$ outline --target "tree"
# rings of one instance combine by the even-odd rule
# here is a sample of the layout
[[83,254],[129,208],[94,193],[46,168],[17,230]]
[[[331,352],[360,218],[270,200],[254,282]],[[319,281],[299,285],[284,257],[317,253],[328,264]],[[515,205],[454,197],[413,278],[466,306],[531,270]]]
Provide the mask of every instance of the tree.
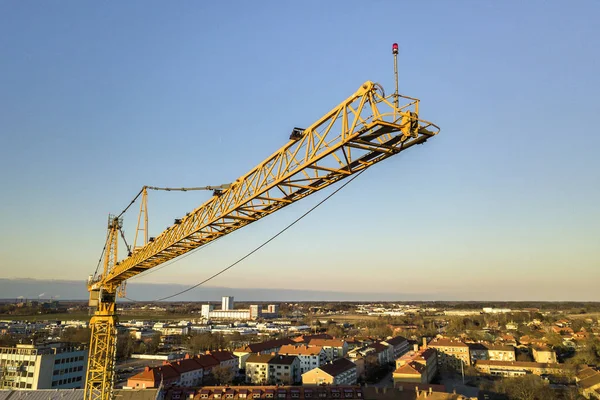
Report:
[[90,328],[79,328],[69,327],[65,328],[61,336],[61,339],[68,342],[80,343],[84,343],[88,344],[90,342],[91,332]]
[[131,355],[133,351],[134,345],[134,341],[129,333],[118,334],[116,345],[117,349],[116,350],[116,356],[118,360],[123,360],[128,359]]
[[512,400],[550,400],[557,399],[557,397],[551,388],[538,375],[524,375],[526,376],[505,379],[495,382],[493,389],[494,392],[505,394]]
[[344,333],[344,329],[338,325],[334,324],[331,324],[328,326],[327,333],[330,335],[334,337],[343,337]]
[[160,333],[157,333],[152,336],[151,340],[146,343],[146,347],[145,352],[147,354],[156,354],[160,345],[160,337],[161,337]]
[[214,379],[218,385],[223,385],[231,383],[234,377],[234,372],[229,368],[218,365],[212,369],[212,374]]

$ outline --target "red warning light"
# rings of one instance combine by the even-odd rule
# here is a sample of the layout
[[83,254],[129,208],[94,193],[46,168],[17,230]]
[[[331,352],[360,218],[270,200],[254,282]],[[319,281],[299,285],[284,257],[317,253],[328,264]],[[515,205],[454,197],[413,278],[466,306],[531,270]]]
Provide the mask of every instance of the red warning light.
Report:
[[397,43],[393,43],[392,47],[393,53],[394,54],[398,54],[398,45]]

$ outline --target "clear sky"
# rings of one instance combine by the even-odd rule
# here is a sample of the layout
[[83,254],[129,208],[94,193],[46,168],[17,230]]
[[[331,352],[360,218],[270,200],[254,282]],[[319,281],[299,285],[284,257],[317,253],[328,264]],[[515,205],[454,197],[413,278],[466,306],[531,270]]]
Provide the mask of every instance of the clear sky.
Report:
[[[561,299],[600,300],[600,140],[597,117],[600,106],[598,1],[472,1],[424,1],[180,2],[0,1],[0,278],[84,279],[94,270],[105,238],[107,213],[119,213],[143,185],[185,186],[214,185],[233,181],[286,142],[292,127],[309,125],[356,90],[366,80],[376,81],[393,91],[391,43],[400,43],[400,85],[402,93],[422,99],[421,116],[441,126],[440,136],[372,168],[335,197],[258,254],[212,282],[213,286],[396,293],[401,294],[436,293],[451,298]],[[137,281],[193,284],[241,257],[323,198],[328,192],[318,194],[238,232],[198,253]],[[149,197],[151,235],[155,235],[207,199],[208,193],[153,193]],[[125,231],[132,242],[137,206],[126,216]]]

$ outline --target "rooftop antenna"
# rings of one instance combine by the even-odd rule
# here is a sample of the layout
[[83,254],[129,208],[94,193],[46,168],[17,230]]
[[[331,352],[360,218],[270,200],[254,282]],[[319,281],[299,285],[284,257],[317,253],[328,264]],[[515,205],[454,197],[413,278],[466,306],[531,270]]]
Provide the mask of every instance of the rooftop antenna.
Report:
[[398,76],[397,61],[398,49],[398,45],[397,43],[393,43],[392,48],[392,50],[394,58],[394,67],[395,83],[394,104],[397,109],[399,105],[399,95]]

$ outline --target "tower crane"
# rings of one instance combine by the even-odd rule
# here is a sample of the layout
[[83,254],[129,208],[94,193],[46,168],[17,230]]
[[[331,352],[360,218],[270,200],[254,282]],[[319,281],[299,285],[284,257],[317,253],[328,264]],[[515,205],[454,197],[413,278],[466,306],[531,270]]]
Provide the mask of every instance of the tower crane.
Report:
[[[382,86],[367,80],[350,96],[306,128],[294,128],[287,143],[252,169],[230,184],[214,188],[212,197],[193,211],[178,219],[171,226],[154,238],[147,238],[147,215],[143,200],[136,234],[144,229],[143,245],[129,250],[123,260],[118,259],[118,237],[122,230],[122,217],[109,216],[102,273],[87,280],[90,299],[89,305],[95,310],[90,322],[91,335],[84,400],[112,400],[115,374],[116,339],[116,300],[128,279],[211,242],[300,200],[343,179],[360,172],[381,161],[416,145],[424,143],[439,132],[439,127],[419,117],[419,99],[398,94],[397,56],[399,47],[395,43],[393,47],[396,90],[393,94],[386,96]],[[145,228],[141,228],[141,216],[145,213]],[[150,187],[143,187],[143,196]]]

